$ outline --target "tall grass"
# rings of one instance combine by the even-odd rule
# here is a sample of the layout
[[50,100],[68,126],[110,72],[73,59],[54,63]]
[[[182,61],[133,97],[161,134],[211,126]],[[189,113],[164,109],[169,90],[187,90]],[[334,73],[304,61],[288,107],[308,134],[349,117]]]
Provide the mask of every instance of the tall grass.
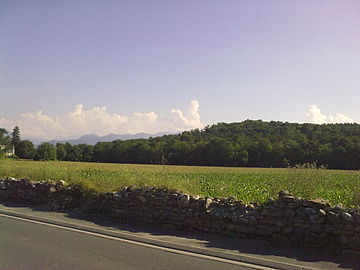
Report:
[[70,183],[80,183],[100,191],[114,191],[122,187],[132,185],[141,187],[148,186],[166,187],[180,190],[192,194],[215,197],[235,196],[245,202],[262,202],[271,197],[275,197],[280,190],[287,190],[296,195],[307,198],[323,198],[334,204],[341,203],[346,206],[360,206],[360,171],[351,171],[329,170],[323,167],[319,167],[314,164],[307,164],[288,169],[264,168],[238,168],[153,165],[111,164],[64,162],[45,162],[0,160],[0,177],[28,178],[32,180],[44,180],[48,179],[57,180],[62,179]]

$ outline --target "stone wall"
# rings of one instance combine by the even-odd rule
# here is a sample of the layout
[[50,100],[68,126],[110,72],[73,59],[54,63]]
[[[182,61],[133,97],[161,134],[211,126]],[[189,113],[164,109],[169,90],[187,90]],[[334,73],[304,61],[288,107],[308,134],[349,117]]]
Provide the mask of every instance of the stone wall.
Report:
[[26,179],[19,180],[11,179],[0,180],[0,199],[26,203],[47,205],[50,209],[63,211],[76,209],[130,221],[140,222],[190,231],[201,231],[238,237],[265,238],[269,240],[282,241],[292,245],[316,247],[333,251],[351,250],[360,253],[360,209],[345,209],[338,207],[332,207],[323,200],[308,200],[296,197],[284,191],[280,192],[276,200],[272,199],[262,204],[245,204],[233,197],[225,198],[201,198],[197,196],[193,196],[173,190],[161,188],[140,188],[128,187],[115,192],[99,193],[79,185],[67,185],[64,181],[54,182],[50,181],[32,182]]

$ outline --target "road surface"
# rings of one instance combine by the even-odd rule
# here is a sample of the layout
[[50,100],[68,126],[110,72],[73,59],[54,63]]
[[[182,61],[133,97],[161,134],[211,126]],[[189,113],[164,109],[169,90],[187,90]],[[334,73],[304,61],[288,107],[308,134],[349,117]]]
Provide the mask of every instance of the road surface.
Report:
[[238,262],[213,258],[209,256],[205,256],[158,247],[119,239],[79,230],[70,230],[61,226],[31,222],[16,218],[2,216],[0,218],[0,269],[4,270],[59,269],[69,270],[74,269],[78,270],[83,269],[89,270],[94,269],[122,269],[126,270],[135,269],[195,269],[199,270],[204,269],[222,269],[226,270],[237,269],[268,269],[259,267],[248,267],[244,264]]

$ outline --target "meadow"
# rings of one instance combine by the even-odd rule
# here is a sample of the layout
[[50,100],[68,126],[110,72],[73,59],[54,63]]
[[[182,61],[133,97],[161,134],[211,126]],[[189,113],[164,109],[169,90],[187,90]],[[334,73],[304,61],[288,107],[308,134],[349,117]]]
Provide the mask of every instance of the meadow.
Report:
[[21,178],[28,178],[35,181],[46,180],[64,180],[69,183],[80,183],[100,191],[115,191],[122,187],[131,185],[139,187],[152,186],[172,188],[194,195],[217,197],[223,197],[234,196],[246,203],[251,202],[264,202],[270,197],[276,197],[279,190],[287,190],[295,195],[307,198],[320,198],[328,200],[333,206],[340,203],[347,207],[360,206],[360,171],[330,170],[310,164],[288,168],[254,168],[232,167],[211,167],[189,166],[119,164],[54,161],[2,160],[0,162],[0,178],[10,177]]

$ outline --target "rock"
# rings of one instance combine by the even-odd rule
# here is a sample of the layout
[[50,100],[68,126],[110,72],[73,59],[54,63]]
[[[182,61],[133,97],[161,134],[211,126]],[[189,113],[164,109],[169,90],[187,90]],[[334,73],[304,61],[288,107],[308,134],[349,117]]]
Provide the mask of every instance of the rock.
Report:
[[354,225],[350,224],[348,224],[343,227],[344,229],[344,233],[349,234],[353,234],[354,232]]
[[281,231],[286,234],[289,234],[293,232],[293,227],[289,226],[286,227],[281,230]]
[[284,221],[283,220],[279,220],[275,222],[277,223],[275,225],[278,227],[283,227],[284,225]]
[[322,227],[321,224],[315,224],[311,225],[310,229],[312,232],[319,233],[322,231]]
[[294,217],[296,213],[295,212],[293,209],[284,209],[283,212],[284,216],[290,218]]
[[325,217],[324,216],[316,215],[311,215],[309,219],[311,223],[314,223],[319,224],[324,222],[325,221]]
[[212,199],[207,197],[206,199],[205,197],[205,206],[204,204],[205,209],[208,209],[211,203],[212,203]]
[[253,216],[250,216],[249,220],[249,224],[252,225],[256,224],[257,222],[257,218]]
[[143,196],[139,195],[138,198],[141,202],[142,204],[143,202],[143,204],[147,202],[147,199]]
[[312,208],[304,208],[304,212],[307,216],[311,216],[315,214],[316,212],[316,210]]
[[349,223],[353,223],[354,221],[354,220],[351,214],[347,213],[348,212],[343,212],[341,215],[341,216],[345,221]]
[[349,243],[349,239],[343,234],[339,237],[339,243],[343,245],[345,245]]
[[274,198],[270,197],[269,198],[266,204],[269,205],[271,205],[275,203],[276,201]]
[[331,211],[329,211],[327,215],[327,219],[328,219],[330,223],[340,223],[340,220],[337,214]]
[[344,208],[342,203],[338,203],[334,208],[338,210],[342,210]]
[[7,199],[9,196],[8,192],[5,190],[0,189],[0,198]]
[[278,199],[282,202],[290,203],[294,203],[298,201],[297,198],[291,195],[285,195],[287,196],[283,196]]
[[278,195],[279,198],[287,196],[291,196],[292,195],[288,192],[290,191],[283,190],[279,192]]
[[195,201],[199,199],[201,197],[198,195],[193,195],[189,197],[191,198],[190,199]]
[[357,213],[353,215],[354,219],[356,222],[356,223],[360,224],[360,213]]
[[297,207],[296,203],[286,203],[286,208],[291,209],[295,209]]
[[68,184],[63,180],[58,180],[55,185],[56,185],[57,188],[60,188],[65,186]]
[[254,210],[256,208],[254,204],[246,204],[245,207],[247,210]]
[[136,187],[131,185],[132,186],[130,186],[126,188],[126,192],[134,192],[136,189]]
[[6,185],[4,180],[0,180],[0,190],[3,189],[7,188],[6,187]]
[[235,196],[231,196],[226,198],[226,202],[230,204],[235,202],[237,199]]
[[210,214],[214,217],[218,219],[221,219],[225,216],[225,212],[223,208],[221,207],[214,207],[210,209]]
[[250,223],[248,219],[244,218],[238,218],[237,220],[239,224],[244,225],[246,225]]
[[178,206],[181,207],[188,207],[190,203],[190,196],[187,194],[183,194],[179,196],[178,197]]
[[302,226],[294,226],[293,231],[294,235],[297,237],[298,237],[302,238],[304,233],[304,227]]
[[325,200],[317,199],[312,199],[314,200],[309,200],[305,201],[305,205],[309,206],[307,207],[315,208],[319,208],[323,209],[329,206],[330,206]]
[[277,208],[273,207],[267,207],[262,210],[261,214],[265,216],[280,217],[282,214],[281,210]]
[[234,206],[237,208],[244,208],[244,204],[240,201],[236,201],[235,203],[234,201]]
[[296,208],[296,214],[298,214],[300,216],[305,216],[306,215],[304,209],[305,208],[300,207],[298,208]]
[[270,233],[270,229],[269,226],[263,225],[258,225],[256,228],[256,233],[260,235],[266,235]]
[[279,232],[280,230],[280,228],[275,226],[259,225],[257,225],[256,228],[256,232],[261,235],[266,235]]
[[231,231],[235,230],[236,226],[233,224],[227,224],[226,229]]
[[243,226],[237,226],[236,229],[237,232],[245,234],[253,234],[255,231],[255,227]]
[[213,202],[211,198],[207,197],[206,198],[202,198],[197,201],[198,207],[198,209],[209,209],[209,207],[211,204]]

